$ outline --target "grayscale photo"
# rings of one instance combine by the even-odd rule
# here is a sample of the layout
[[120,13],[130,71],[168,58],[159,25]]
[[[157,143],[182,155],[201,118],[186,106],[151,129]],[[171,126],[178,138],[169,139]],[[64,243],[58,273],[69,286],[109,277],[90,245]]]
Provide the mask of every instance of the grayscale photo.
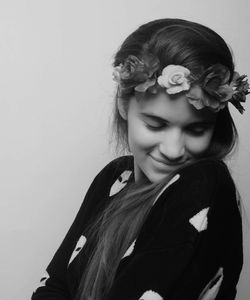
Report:
[[0,299],[11,300],[248,300],[250,292],[250,133],[250,55],[249,15],[250,3],[246,0],[201,1],[197,0],[164,1],[134,0],[81,1],[53,0],[48,1],[0,0],[1,132],[1,207],[0,212],[1,250],[1,280]]

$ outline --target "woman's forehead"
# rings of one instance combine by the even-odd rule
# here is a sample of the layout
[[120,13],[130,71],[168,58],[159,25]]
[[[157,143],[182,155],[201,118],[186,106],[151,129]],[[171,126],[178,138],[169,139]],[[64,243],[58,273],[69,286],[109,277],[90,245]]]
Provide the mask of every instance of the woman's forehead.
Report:
[[211,121],[215,120],[217,114],[213,112],[206,108],[199,110],[189,103],[186,98],[185,93],[181,93],[176,95],[169,95],[163,91],[155,95],[148,95],[138,101],[134,96],[131,100],[131,109],[135,109],[135,112],[144,114],[151,115],[158,117],[169,122],[178,123],[186,123],[202,121]]

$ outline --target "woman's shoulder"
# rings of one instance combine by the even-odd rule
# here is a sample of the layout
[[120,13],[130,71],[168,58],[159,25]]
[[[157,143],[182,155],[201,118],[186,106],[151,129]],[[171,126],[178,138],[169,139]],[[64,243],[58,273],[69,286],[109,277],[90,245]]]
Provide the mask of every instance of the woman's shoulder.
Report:
[[202,195],[202,198],[208,198],[212,197],[216,193],[220,193],[235,194],[235,185],[232,177],[226,163],[221,160],[215,159],[203,159],[189,164],[178,170],[174,177],[165,185],[160,194],[160,198],[172,197],[185,199],[186,198],[196,198],[200,195]]
[[179,172],[180,176],[181,176],[187,180],[191,180],[198,179],[196,180],[209,179],[213,182],[214,180],[215,182],[222,181],[233,182],[233,180],[230,172],[227,165],[224,161],[218,159],[208,158],[206,159],[202,159],[185,166],[179,170]]
[[209,171],[221,170],[228,171],[228,168],[226,164],[223,160],[212,158],[203,158],[205,159],[200,159],[184,166],[182,169],[185,172],[190,172],[199,170],[202,171],[202,170],[206,172]]
[[156,208],[158,213],[162,212],[162,222],[168,226],[171,226],[168,224],[177,224],[182,218],[190,220],[198,218],[198,219],[210,210],[211,212],[218,211],[223,213],[228,210],[231,213],[238,212],[235,189],[235,185],[227,166],[224,161],[212,159],[207,159],[198,161],[182,168],[162,190],[156,199],[158,203]]

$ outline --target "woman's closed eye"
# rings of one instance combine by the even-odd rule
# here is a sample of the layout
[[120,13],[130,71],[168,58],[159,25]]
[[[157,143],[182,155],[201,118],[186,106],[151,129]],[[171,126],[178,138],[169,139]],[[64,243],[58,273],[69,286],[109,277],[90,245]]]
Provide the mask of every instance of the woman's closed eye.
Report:
[[207,124],[205,125],[197,125],[189,127],[186,128],[186,132],[191,135],[198,136],[200,136],[207,132],[208,130],[212,129],[212,125],[211,124]]
[[[202,135],[212,128],[212,125],[210,124],[205,124],[203,125],[198,125],[190,126],[186,128],[185,129],[186,133],[190,135],[196,136],[200,136]],[[147,128],[153,131],[158,131],[162,130],[167,127],[167,124],[165,123],[151,123],[147,122],[145,123]]]
[[154,123],[155,124],[149,123],[145,123],[147,128],[153,131],[161,130],[166,127],[166,124]]
[[168,127],[168,122],[157,116],[150,115],[145,113],[141,113],[142,120],[147,128],[153,131],[156,131],[164,129],[167,125]]

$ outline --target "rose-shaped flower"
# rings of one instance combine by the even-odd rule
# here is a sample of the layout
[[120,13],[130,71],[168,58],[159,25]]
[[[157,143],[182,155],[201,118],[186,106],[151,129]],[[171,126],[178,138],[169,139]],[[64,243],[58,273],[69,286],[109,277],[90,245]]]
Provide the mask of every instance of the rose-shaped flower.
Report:
[[198,109],[203,109],[201,108],[207,107],[213,111],[217,112],[222,109],[227,105],[226,102],[230,100],[234,93],[234,89],[229,83],[230,73],[229,69],[225,66],[220,64],[215,64],[206,69],[203,73],[195,82],[188,93],[186,94],[188,101]]
[[220,64],[215,64],[208,68],[202,75],[199,80],[203,89],[205,94],[205,98],[209,99],[209,105],[214,109],[218,110],[225,107],[225,102],[229,101],[243,114],[244,109],[240,102],[245,102],[249,87],[247,80],[245,80],[246,74],[241,76],[236,72],[234,72],[232,81],[229,85],[230,74],[230,70],[225,66]]
[[135,87],[135,91],[139,92],[143,92],[143,93],[150,89],[150,88],[155,86],[156,80],[154,77],[153,79],[149,79],[142,83],[141,83]]
[[201,109],[205,107],[205,104],[203,102],[204,94],[200,86],[198,85],[194,85],[194,87],[193,85],[187,94],[186,92],[186,97],[189,103],[193,105],[197,110]]
[[206,69],[203,73],[200,78],[200,80],[202,83],[202,87],[205,88],[207,87],[212,89],[215,90],[220,86],[228,83],[229,82],[230,74],[229,68],[221,64],[215,64]]
[[217,98],[209,96],[210,95],[205,94],[201,87],[197,84],[193,86],[192,86],[189,91],[186,95],[188,102],[193,105],[197,110],[201,109],[205,107],[207,107],[211,110],[215,112],[217,112],[222,109],[225,108],[226,104],[226,102],[220,101]]
[[182,66],[178,65],[169,65],[163,69],[162,74],[162,75],[158,77],[158,84],[162,87],[166,88],[166,92],[169,94],[175,94],[184,91],[189,90],[190,86],[190,85],[188,78],[189,74],[190,76],[190,71],[186,68]]
[[156,77],[155,73],[159,67],[159,59],[149,53],[145,53],[139,58],[133,55],[130,55],[125,59],[124,64],[119,64],[121,65],[115,67],[113,73],[113,79],[119,84],[119,88],[124,92],[129,92],[133,90],[144,93],[147,89],[151,88],[152,89],[156,82]]
[[216,99],[220,102],[225,102],[232,98],[234,91],[231,85],[229,85],[230,73],[229,69],[225,66],[220,64],[216,64],[211,66],[207,69],[204,72],[201,76],[199,80],[200,83],[202,88],[206,93],[208,97]]
[[147,73],[146,71],[145,73],[145,66],[144,62],[137,57],[133,55],[129,55],[127,59],[125,61],[123,66],[122,67],[120,75],[122,80],[126,82],[127,81],[133,81],[142,82],[146,80],[148,76]]

